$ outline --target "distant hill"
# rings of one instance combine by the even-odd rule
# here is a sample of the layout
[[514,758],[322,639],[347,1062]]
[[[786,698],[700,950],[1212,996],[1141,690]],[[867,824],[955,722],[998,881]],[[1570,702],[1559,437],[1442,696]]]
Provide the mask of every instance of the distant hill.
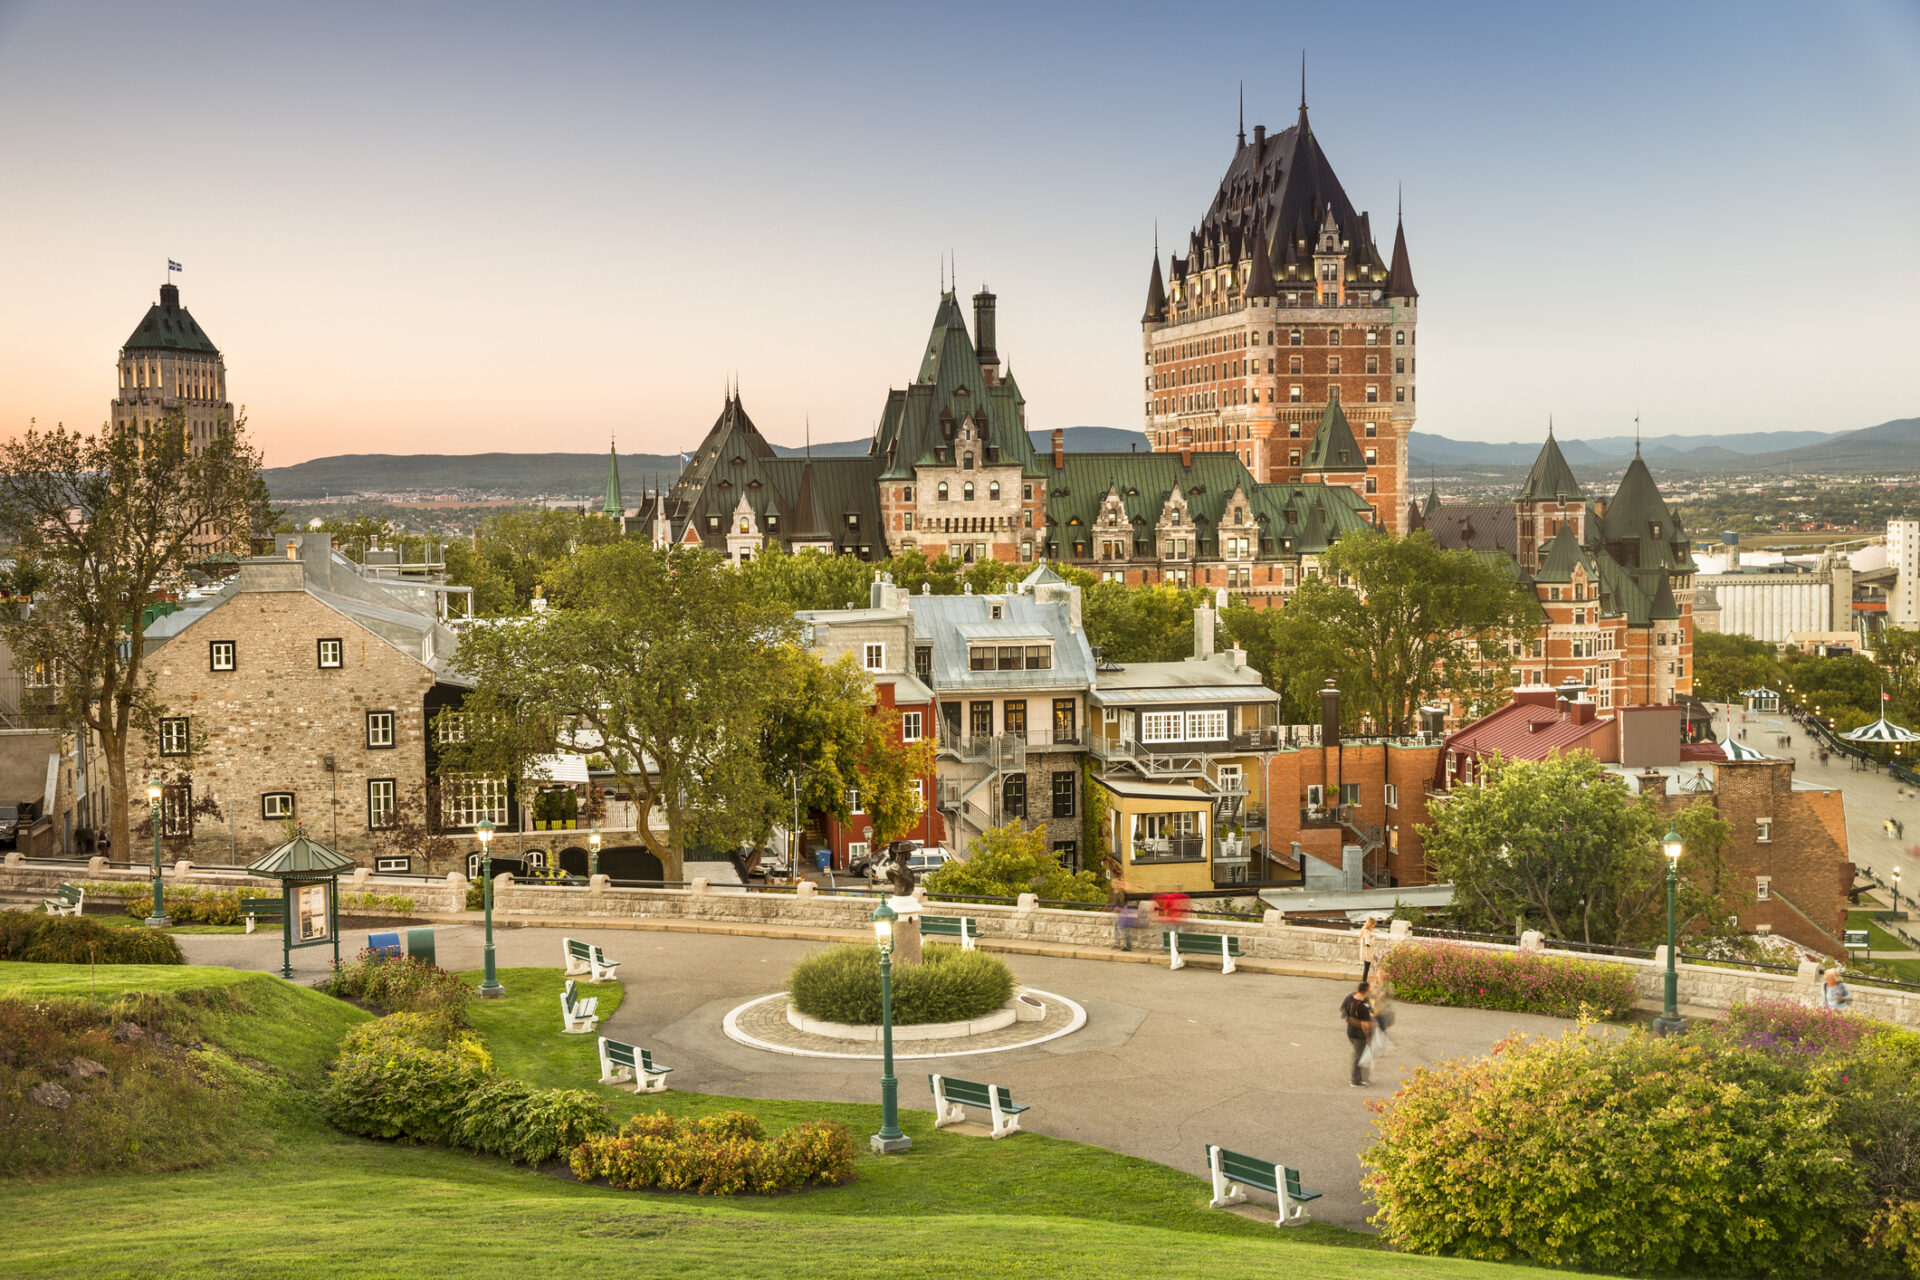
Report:
[[1745,465],[1751,469],[1784,472],[1855,471],[1883,472],[1920,472],[1920,417],[1890,421],[1822,442],[1748,458]]
[[[607,455],[585,453],[490,453],[467,455],[338,455],[265,471],[272,496],[285,502],[351,494],[478,495],[524,499],[598,496],[604,489]],[[1665,470],[1726,470],[1792,472],[1851,471],[1920,471],[1920,418],[1908,418],[1852,432],[1789,431],[1694,437],[1672,435],[1644,437],[1639,444],[1645,459]],[[1417,431],[1410,436],[1410,466],[1414,472],[1465,467],[1511,468],[1531,465],[1541,442],[1496,443],[1456,440]],[[1631,458],[1635,442],[1631,436],[1559,440],[1569,462],[1584,469],[1618,469]],[[629,499],[679,474],[679,455],[635,453],[618,456],[623,490]],[[1085,424],[1064,429],[1066,450],[1077,453],[1147,451],[1144,432]],[[815,443],[811,453],[821,457],[861,456],[869,449],[868,439]],[[1051,451],[1050,430],[1029,433],[1037,452]],[[793,457],[806,449],[774,445],[776,453]]]

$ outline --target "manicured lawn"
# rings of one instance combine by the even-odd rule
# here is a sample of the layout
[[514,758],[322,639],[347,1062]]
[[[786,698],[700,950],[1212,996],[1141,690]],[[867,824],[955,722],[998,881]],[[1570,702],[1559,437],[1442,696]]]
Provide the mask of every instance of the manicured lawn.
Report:
[[[184,924],[170,927],[165,932],[180,934],[245,934],[245,925]],[[87,916],[108,928],[145,928],[144,919],[122,914]],[[280,926],[275,922],[268,927],[276,929]]]
[[[1869,946],[1874,951],[1895,951],[1912,950],[1910,944],[1889,932],[1872,919],[1869,912],[1854,910],[1847,913],[1846,929],[1867,929],[1869,936]],[[1885,967],[1901,980],[1920,983],[1920,959],[1891,960],[1877,959],[1872,963]]]
[[[1350,1246],[1370,1239],[1328,1226],[1286,1230],[1206,1208],[1207,1186],[1177,1170],[1032,1133],[999,1143],[934,1131],[926,1111],[902,1114],[916,1149],[905,1157],[861,1156],[856,1184],[767,1199],[628,1192],[592,1186],[455,1150],[350,1139],[315,1123],[308,1097],[335,1042],[361,1011],[269,975],[182,966],[99,969],[100,991],[165,990],[194,1010],[208,1039],[280,1073],[296,1086],[275,1119],[238,1109],[232,1123],[271,1127],[274,1140],[253,1158],[179,1172],[3,1182],[7,1225],[0,1274],[57,1277],[512,1277],[598,1274],[682,1277],[931,1278],[1228,1276],[1366,1280],[1516,1277],[1548,1273],[1512,1266],[1415,1258]],[[861,1140],[878,1126],[877,1106],[719,1098],[675,1092],[644,1098],[597,1086],[594,1038],[559,1035],[558,969],[504,970],[507,998],[471,1006],[501,1071],[549,1085],[598,1089],[618,1115],[659,1108],[678,1114],[751,1109],[773,1128],[816,1117],[844,1121]],[[88,996],[90,974],[81,966],[0,964],[0,997]],[[609,1013],[621,997],[618,983],[591,988]]]

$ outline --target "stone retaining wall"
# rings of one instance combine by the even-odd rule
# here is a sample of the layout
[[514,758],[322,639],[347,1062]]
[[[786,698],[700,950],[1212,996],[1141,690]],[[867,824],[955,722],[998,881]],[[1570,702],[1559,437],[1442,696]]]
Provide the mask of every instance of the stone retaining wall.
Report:
[[[691,889],[613,888],[600,876],[588,888],[515,882],[506,874],[496,878],[495,915],[499,921],[557,925],[619,919],[659,919],[780,928],[803,928],[868,934],[875,899],[824,894],[803,883],[795,893],[744,892],[695,882]],[[1019,905],[929,903],[930,914],[971,916],[983,938],[1104,949],[1113,943],[1112,916],[1103,910],[1044,909],[1028,897]],[[1359,976],[1358,938],[1354,933],[1285,924],[1278,911],[1268,911],[1263,922],[1190,921],[1182,930],[1237,935],[1245,958],[1343,967]],[[1759,996],[1812,1001],[1819,999],[1819,970],[1810,962],[1789,974],[1682,963],[1678,968],[1680,1004],[1718,1010]],[[30,863],[11,853],[0,870],[0,889],[49,894],[60,882],[146,881],[149,873],[129,868],[108,869],[99,858],[86,870],[75,864]],[[420,914],[463,912],[467,880],[457,872],[435,882],[379,877],[362,868],[341,881],[342,891],[406,895]],[[1854,1009],[1867,1015],[1920,1029],[1920,992],[1853,985]],[[1530,933],[1521,948],[1581,961],[1629,967],[1641,1000],[1662,1000],[1665,958],[1599,957],[1547,949]],[[197,869],[183,863],[166,870],[167,883],[264,889],[268,882],[233,871]],[[1407,934],[1405,922],[1397,922],[1392,934],[1377,937],[1376,947],[1430,944]],[[1158,948],[1158,926],[1140,929],[1139,941]],[[1493,943],[1454,943],[1492,950],[1513,950]]]

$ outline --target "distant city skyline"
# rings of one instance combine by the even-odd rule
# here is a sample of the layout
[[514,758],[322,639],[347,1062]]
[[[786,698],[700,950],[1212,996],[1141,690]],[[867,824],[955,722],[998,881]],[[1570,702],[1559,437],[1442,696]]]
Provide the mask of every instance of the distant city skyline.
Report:
[[[988,282],[999,296],[999,349],[1026,393],[1030,428],[1142,425],[1140,323],[1157,222],[1163,251],[1183,249],[1233,152],[1238,84],[1246,82],[1246,126],[1285,127],[1297,111],[1302,44],[1314,127],[1355,205],[1388,229],[1402,188],[1422,333],[1418,432],[1463,440],[1523,440],[1631,435],[1636,411],[1648,435],[1856,429],[1920,413],[1909,299],[1920,285],[1920,8],[1896,0],[1670,7],[1334,6],[1292,25],[1237,14],[1202,53],[1162,7],[977,8],[958,31],[935,14],[866,7],[264,7],[182,0],[156,32],[150,9],[0,2],[0,168],[11,180],[0,214],[9,306],[0,309],[0,436],[54,421],[97,427],[115,391],[114,358],[177,260],[183,302],[225,354],[229,389],[273,467],[331,454],[548,451],[677,453],[701,439],[735,376],[757,425],[780,444],[858,439],[917,366],[949,252],[963,293]],[[113,54],[138,29],[151,60]]]

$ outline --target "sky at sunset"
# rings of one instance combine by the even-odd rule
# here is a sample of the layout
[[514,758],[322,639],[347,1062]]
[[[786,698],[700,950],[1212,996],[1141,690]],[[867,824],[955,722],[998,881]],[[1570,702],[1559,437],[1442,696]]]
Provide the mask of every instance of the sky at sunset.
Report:
[[690,449],[713,420],[729,377],[766,435],[783,444],[866,436],[890,388],[913,376],[950,250],[967,293],[985,280],[999,295],[1000,348],[1028,397],[1029,426],[1141,426],[1141,315],[1157,220],[1163,249],[1183,249],[1234,150],[1236,88],[1245,80],[1247,127],[1293,123],[1304,47],[1312,124],[1355,206],[1369,211],[1387,252],[1399,183],[1421,306],[1420,430],[1463,439],[1533,439],[1552,413],[1563,436],[1663,433],[1855,428],[1920,412],[1920,5],[1901,0],[1799,4],[832,5],[122,4],[0,3],[0,436],[52,420],[95,427],[113,395],[115,357],[177,259],[184,302],[225,354],[231,390],[273,466],[331,454],[578,450]]

